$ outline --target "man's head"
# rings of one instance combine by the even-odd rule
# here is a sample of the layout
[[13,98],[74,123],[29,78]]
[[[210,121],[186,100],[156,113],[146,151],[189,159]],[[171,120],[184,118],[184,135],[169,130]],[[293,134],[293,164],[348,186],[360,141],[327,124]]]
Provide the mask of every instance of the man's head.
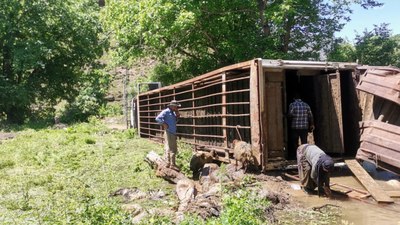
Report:
[[172,100],[168,105],[169,108],[173,110],[175,110],[182,105],[180,104],[175,100]]
[[333,171],[334,167],[334,163],[331,157],[327,157],[322,163],[322,167],[324,171],[329,172]]
[[295,92],[294,95],[294,97],[292,98],[297,99],[301,99],[301,97],[299,93],[300,92]]

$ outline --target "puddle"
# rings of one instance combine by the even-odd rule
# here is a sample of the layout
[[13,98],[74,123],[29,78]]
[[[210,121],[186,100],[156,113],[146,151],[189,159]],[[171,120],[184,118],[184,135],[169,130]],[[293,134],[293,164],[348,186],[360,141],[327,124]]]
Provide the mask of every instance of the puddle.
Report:
[[[334,194],[334,199],[320,198],[316,195],[307,195],[301,190],[292,190],[290,192],[296,200],[302,203],[309,208],[321,206],[325,204],[331,204],[339,206],[341,208],[342,216],[341,220],[349,222],[347,224],[362,225],[375,225],[379,224],[388,225],[400,225],[400,198],[393,198],[396,203],[387,205],[377,204],[371,197],[365,200],[365,202],[353,199],[338,193]],[[395,190],[400,191],[400,189],[393,185],[388,184],[389,180],[396,181],[393,183],[399,182],[400,177],[386,171],[376,170],[374,165],[365,164],[364,167],[384,190]],[[345,166],[334,169],[335,171],[331,178],[331,183],[337,183],[361,190],[365,190],[363,187],[352,174],[350,170]],[[299,182],[289,181],[294,184],[299,184]]]

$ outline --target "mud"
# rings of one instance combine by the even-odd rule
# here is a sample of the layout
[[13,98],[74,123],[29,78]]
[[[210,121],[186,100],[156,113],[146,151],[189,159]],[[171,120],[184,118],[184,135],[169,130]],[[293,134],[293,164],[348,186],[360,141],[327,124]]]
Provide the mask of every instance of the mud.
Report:
[[[329,199],[324,197],[319,197],[316,195],[309,195],[302,191],[291,188],[291,190],[287,190],[293,198],[305,207],[310,208],[319,207],[328,204],[336,206],[339,210],[341,215],[341,222],[356,225],[374,225],[379,224],[392,225],[396,225],[400,224],[400,198],[394,198],[395,202],[394,204],[378,204],[370,197],[362,201],[353,199],[345,195],[335,192],[333,198]],[[386,191],[395,190],[400,190],[396,187],[399,177],[391,173],[376,169],[370,165],[364,165],[364,167],[381,187]],[[363,187],[351,173],[346,166],[336,170],[331,179],[331,183],[338,183],[361,190],[365,190]],[[299,185],[299,181],[290,181],[292,186]]]

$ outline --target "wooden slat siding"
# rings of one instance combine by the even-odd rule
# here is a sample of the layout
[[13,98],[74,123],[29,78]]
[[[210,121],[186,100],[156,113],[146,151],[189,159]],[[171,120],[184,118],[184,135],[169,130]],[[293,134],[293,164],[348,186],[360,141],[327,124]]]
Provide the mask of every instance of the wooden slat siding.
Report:
[[400,100],[399,95],[398,93],[392,94],[390,94],[390,90],[391,92],[392,90],[372,84],[365,82],[358,86],[357,85],[357,89],[363,91],[367,92],[371,94],[376,95],[391,101],[395,102],[396,104],[400,104]]
[[395,159],[396,158],[391,158],[386,155],[379,155],[375,152],[377,151],[372,151],[363,147],[362,149],[361,147],[357,153],[356,158],[359,159],[370,162],[370,163],[374,164],[378,167],[387,171],[389,171],[395,174],[400,174],[400,168],[392,166],[393,165],[399,165],[400,161]]
[[400,135],[400,127],[398,126],[377,121],[365,121],[361,122],[361,128],[370,127],[375,127],[380,130],[383,130],[389,133],[394,133],[392,134]]
[[385,77],[368,74],[368,75],[363,77],[360,83],[362,86],[364,82],[379,86],[385,88],[386,88],[390,91],[391,90],[400,91],[400,84],[398,83],[400,80],[400,76],[383,76]]
[[399,140],[400,136],[395,140],[387,138],[380,136],[376,136],[375,137],[374,132],[371,133],[362,135],[361,140],[361,141],[366,142],[383,147],[385,149],[389,149],[393,151],[393,154],[396,153],[400,154],[400,142]]
[[396,173],[400,174],[400,127],[382,122],[376,121],[365,121],[360,123],[361,135],[361,144],[356,156],[356,158],[368,161],[383,169]]
[[[262,63],[261,60],[255,60],[251,62],[250,73],[250,103],[251,101],[250,108],[250,113],[251,135],[251,139],[252,149],[256,152],[261,152],[260,133],[260,121],[259,117],[260,113],[259,106],[259,85],[258,81],[259,77],[259,73],[262,71],[259,71],[260,65]],[[262,166],[263,168],[264,166],[264,162]]]
[[384,98],[397,104],[400,104],[400,70],[396,68],[370,68],[361,76],[361,80],[356,88],[359,90]]
[[368,191],[378,203],[392,203],[394,202],[374,180],[361,166],[356,160],[345,160],[345,161],[347,165],[359,181]]

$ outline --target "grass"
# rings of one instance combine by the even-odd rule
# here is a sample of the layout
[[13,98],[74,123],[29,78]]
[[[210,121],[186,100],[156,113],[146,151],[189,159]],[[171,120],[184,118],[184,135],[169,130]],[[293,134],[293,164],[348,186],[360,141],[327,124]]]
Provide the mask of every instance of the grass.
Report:
[[[131,224],[131,215],[122,209],[123,199],[119,197],[109,197],[110,194],[121,188],[138,188],[143,191],[162,189],[167,195],[162,201],[145,201],[141,206],[146,209],[155,208],[164,208],[172,210],[178,205],[173,185],[155,176],[154,170],[143,160],[146,154],[153,150],[163,155],[162,146],[144,139],[138,138],[134,130],[118,131],[110,129],[96,119],[89,122],[74,125],[64,129],[55,130],[48,128],[28,127],[14,127],[10,130],[18,133],[15,139],[4,141],[0,146],[0,224]],[[223,192],[223,209],[220,217],[203,221],[195,215],[189,215],[181,224],[266,224],[263,211],[270,203],[243,189],[236,192],[229,190]],[[336,215],[316,213],[305,210],[286,212],[279,224],[298,224],[299,217],[308,224],[328,224]],[[177,163],[181,170],[186,176],[191,177],[189,162],[192,153],[189,146],[178,143]],[[169,215],[150,215],[141,224],[172,224],[174,214]],[[223,164],[220,171],[225,171]]]
[[107,128],[95,119],[89,123],[78,124],[63,130],[42,129],[40,130],[26,129],[19,131],[17,138],[3,142],[0,151],[0,224],[130,224],[130,216],[120,209],[121,199],[107,196],[121,187],[137,187],[144,191],[161,188],[165,192],[172,193],[174,187],[161,179],[154,176],[154,171],[143,160],[148,151],[155,150],[159,153],[163,153],[161,146],[143,139],[137,138],[132,131],[114,131]]

